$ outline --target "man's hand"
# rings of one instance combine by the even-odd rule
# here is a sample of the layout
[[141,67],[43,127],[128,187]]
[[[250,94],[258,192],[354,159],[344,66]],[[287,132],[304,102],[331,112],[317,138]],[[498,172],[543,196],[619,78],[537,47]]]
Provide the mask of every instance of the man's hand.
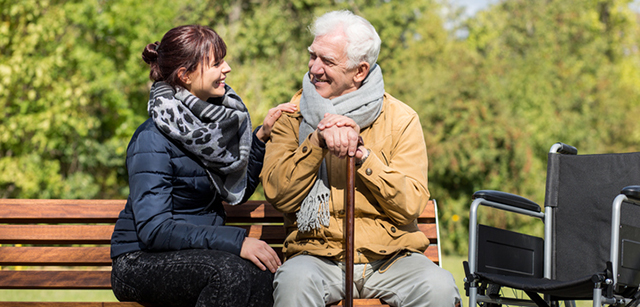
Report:
[[358,139],[359,135],[356,129],[346,126],[344,127],[332,126],[321,130],[317,129],[315,133],[316,133],[319,143],[320,144],[324,144],[327,149],[333,154],[339,158],[344,158],[348,155],[355,156],[358,145]]
[[354,128],[359,134],[360,128],[353,119],[345,116],[334,114],[326,113],[323,118],[319,123],[317,127],[320,131],[333,126],[342,127],[346,126]]
[[254,238],[246,237],[243,242],[241,249],[240,256],[243,258],[251,261],[263,271],[268,268],[274,274],[278,267],[282,265],[282,264],[276,252],[265,242]]
[[[318,125],[315,133],[319,146],[328,148],[331,153],[341,158],[348,156],[355,156],[359,160],[368,155],[368,151],[365,147],[358,143],[360,128],[352,118],[340,115],[327,113]],[[314,140],[314,135],[311,139]]]

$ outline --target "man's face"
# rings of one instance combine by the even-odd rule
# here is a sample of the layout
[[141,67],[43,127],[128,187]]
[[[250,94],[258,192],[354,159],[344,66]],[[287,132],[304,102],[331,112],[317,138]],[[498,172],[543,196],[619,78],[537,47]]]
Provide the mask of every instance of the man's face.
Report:
[[347,57],[345,52],[346,38],[341,32],[334,33],[315,37],[312,45],[308,48],[310,53],[309,68],[309,76],[317,91],[324,98],[332,99],[356,90],[360,84],[354,80],[357,70],[357,68],[347,69]]

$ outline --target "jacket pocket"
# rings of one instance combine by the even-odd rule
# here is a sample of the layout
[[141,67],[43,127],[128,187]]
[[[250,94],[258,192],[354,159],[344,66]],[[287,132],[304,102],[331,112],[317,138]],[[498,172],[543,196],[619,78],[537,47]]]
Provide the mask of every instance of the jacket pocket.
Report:
[[391,246],[407,248],[407,249],[414,250],[424,251],[430,243],[427,237],[420,230],[415,223],[407,225],[398,226],[384,220],[377,220],[376,223],[385,230],[389,240],[385,243]]
[[376,220],[376,224],[377,224],[384,229],[389,236],[395,239],[396,239],[402,236],[407,233],[407,232],[403,230],[391,223],[383,220]]
[[389,159],[388,155],[384,150],[380,150],[380,156],[382,160],[385,164],[387,166],[389,166]]

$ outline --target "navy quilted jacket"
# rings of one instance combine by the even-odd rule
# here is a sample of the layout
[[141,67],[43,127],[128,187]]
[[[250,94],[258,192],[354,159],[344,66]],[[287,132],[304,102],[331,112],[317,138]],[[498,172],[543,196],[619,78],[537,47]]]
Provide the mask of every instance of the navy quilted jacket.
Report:
[[[128,146],[126,163],[129,176],[130,193],[127,202],[116,223],[111,242],[111,257],[114,258],[121,254],[140,250],[151,251],[163,251],[189,249],[211,249],[227,251],[239,255],[242,244],[246,234],[244,229],[224,225],[225,215],[221,199],[213,187],[204,168],[158,130],[152,119],[149,119],[137,129]],[[256,137],[254,132],[253,141],[248,170],[248,183],[243,202],[253,193],[259,181],[258,177],[261,171],[265,144]]]

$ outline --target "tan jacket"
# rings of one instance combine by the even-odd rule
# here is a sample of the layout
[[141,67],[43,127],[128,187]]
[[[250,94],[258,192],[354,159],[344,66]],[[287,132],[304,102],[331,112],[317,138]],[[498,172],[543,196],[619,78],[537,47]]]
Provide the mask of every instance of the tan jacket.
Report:
[[[382,112],[377,120],[369,127],[360,131],[365,145],[370,151],[370,155],[362,165],[356,169],[355,215],[355,263],[365,263],[384,258],[402,250],[407,250],[424,252],[430,242],[418,228],[416,219],[424,209],[430,196],[427,186],[427,153],[418,114],[406,105],[385,92]],[[325,149],[312,145],[308,138],[300,145],[298,141],[298,136],[301,113],[291,114],[284,113],[273,127],[271,138],[267,145],[261,177],[266,199],[285,215],[285,226],[287,234],[283,249],[287,258],[302,254],[330,257],[340,261],[344,257],[343,240],[344,218],[344,192],[346,184],[346,159],[339,159]],[[296,221],[296,212],[300,209],[300,205],[316,180],[319,167],[326,157],[331,188],[330,225],[321,229],[303,233],[298,231]],[[301,94],[300,90],[290,101],[299,105]]]

